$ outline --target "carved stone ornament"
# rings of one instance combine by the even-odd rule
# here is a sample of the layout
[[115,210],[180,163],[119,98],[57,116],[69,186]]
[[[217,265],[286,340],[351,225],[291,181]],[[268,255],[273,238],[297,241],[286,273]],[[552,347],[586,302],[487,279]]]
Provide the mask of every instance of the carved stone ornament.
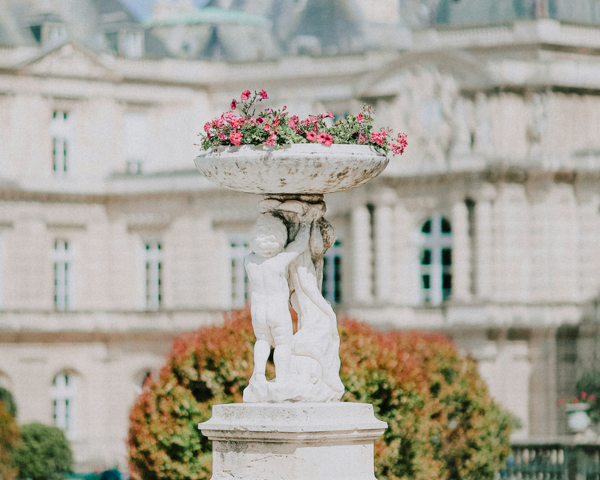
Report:
[[[196,165],[207,178],[224,187],[246,192],[264,194],[264,199],[259,204],[259,217],[250,242],[252,252],[245,258],[245,267],[251,286],[251,313],[254,332],[257,340],[254,349],[254,372],[243,395],[245,403],[270,402],[322,402],[339,401],[345,390],[340,378],[339,338],[336,316],[331,306],[321,295],[324,253],[334,244],[336,236],[333,228],[324,217],[326,209],[322,194],[346,190],[365,184],[382,172],[388,162],[387,157],[368,146],[299,144],[277,149],[247,146],[223,148],[205,152],[195,159]],[[273,347],[276,377],[268,382],[264,373]],[[298,331],[294,334],[289,305],[298,313]]]

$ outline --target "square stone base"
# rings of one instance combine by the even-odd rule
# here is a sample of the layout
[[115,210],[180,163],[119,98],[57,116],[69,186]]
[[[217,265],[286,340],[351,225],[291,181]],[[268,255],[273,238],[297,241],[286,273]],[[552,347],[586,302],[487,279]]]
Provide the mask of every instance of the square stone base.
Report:
[[374,440],[384,432],[387,424],[376,419],[371,404],[329,402],[325,403],[239,404],[218,405],[213,407],[213,414],[210,420],[199,425],[202,433],[213,441],[213,480],[374,480]]

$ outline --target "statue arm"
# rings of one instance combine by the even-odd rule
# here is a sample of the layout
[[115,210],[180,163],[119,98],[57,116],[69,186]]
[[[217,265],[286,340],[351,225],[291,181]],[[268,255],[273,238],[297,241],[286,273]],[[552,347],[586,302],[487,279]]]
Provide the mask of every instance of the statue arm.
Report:
[[307,249],[310,236],[310,231],[306,224],[300,224],[300,227],[295,239],[287,246],[283,252],[277,256],[285,260],[288,264],[294,260],[303,252]]

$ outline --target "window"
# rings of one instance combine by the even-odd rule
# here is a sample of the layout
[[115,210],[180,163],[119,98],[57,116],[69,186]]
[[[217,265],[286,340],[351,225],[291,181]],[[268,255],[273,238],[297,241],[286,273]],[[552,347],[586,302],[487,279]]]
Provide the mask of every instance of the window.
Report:
[[127,173],[132,174],[138,174],[142,173],[144,160],[146,160],[148,139],[148,114],[140,112],[129,112],[124,115],[123,122],[123,144],[124,154],[127,164]]
[[55,426],[63,430],[70,441],[76,439],[76,399],[77,395],[76,378],[72,373],[62,372],[54,377],[52,390],[53,408],[53,416]]
[[69,242],[65,240],[59,239],[55,241],[54,250],[54,302],[56,310],[63,311],[72,309],[74,305],[73,290],[73,249]]
[[160,306],[162,302],[162,269],[163,255],[161,242],[155,241],[149,241],[144,244],[145,282],[145,307],[149,310],[157,310]]
[[70,116],[68,112],[59,110],[53,112],[53,118],[51,124],[52,146],[52,150],[53,170],[55,175],[62,176],[68,172],[69,166],[69,155],[70,143],[69,139],[70,133]]
[[124,56],[131,58],[140,58],[143,54],[143,32],[124,32],[122,38],[122,52]]
[[244,262],[245,257],[250,253],[249,242],[244,236],[231,236],[230,241],[231,282],[231,304],[232,308],[243,308],[248,298],[250,289],[248,278],[246,274]]
[[144,385],[154,377],[156,377],[156,373],[152,369],[148,368],[140,371],[135,375],[133,379],[134,387],[135,394],[137,395],[141,394],[143,389]]
[[324,298],[332,304],[339,304],[342,300],[342,284],[341,280],[342,270],[342,247],[341,242],[338,238],[335,243],[325,254],[323,260],[323,274],[322,293]]
[[422,300],[437,306],[450,297],[452,288],[452,235],[450,222],[446,218],[435,215],[423,223],[421,231],[420,269]]
[[63,41],[67,38],[67,28],[63,25],[47,25],[47,38],[46,42],[49,44],[57,44]]

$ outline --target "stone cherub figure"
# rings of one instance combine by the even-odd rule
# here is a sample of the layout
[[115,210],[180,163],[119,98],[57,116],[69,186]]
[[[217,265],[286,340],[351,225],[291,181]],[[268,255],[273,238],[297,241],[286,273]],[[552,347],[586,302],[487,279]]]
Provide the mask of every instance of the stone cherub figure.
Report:
[[245,258],[245,267],[252,287],[251,296],[251,312],[253,329],[257,340],[254,349],[254,372],[250,381],[253,386],[258,383],[266,382],[265,370],[272,346],[274,349],[274,361],[277,378],[283,380],[291,374],[291,347],[293,336],[293,328],[289,305],[289,288],[287,280],[288,267],[308,246],[310,233],[307,225],[301,225],[294,241],[285,247],[288,237],[287,229],[282,220],[268,213],[264,213],[260,216],[251,239],[250,245],[253,252]]
[[[245,265],[252,288],[251,301],[252,323],[257,340],[254,352],[255,368],[249,385],[244,392],[244,402],[274,402],[291,401],[318,402],[339,400],[345,390],[339,378],[339,337],[335,312],[321,294],[323,255],[336,239],[330,224],[323,218],[325,207],[322,197],[301,196],[294,198],[269,198],[259,203],[261,214],[251,240],[252,253],[246,258]],[[265,369],[271,346],[275,347],[274,356],[276,379],[266,382]],[[290,302],[298,314],[298,332],[294,334],[289,308]]]

